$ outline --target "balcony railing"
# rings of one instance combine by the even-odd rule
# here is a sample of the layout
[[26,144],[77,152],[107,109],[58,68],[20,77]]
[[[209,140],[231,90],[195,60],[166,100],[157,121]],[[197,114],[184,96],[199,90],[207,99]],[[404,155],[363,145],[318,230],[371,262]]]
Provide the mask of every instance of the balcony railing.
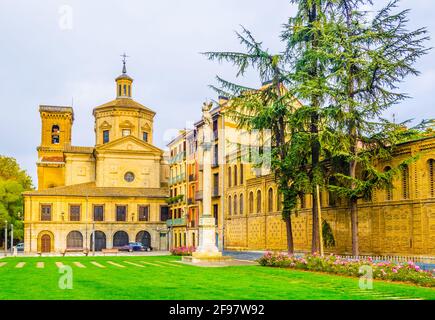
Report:
[[201,189],[200,191],[196,191],[195,194],[195,200],[202,200],[203,198],[203,192]]
[[185,160],[186,156],[186,152],[184,151],[182,152],[180,152],[174,156],[170,158],[168,162],[169,162],[170,165],[180,162],[183,160]]
[[178,218],[174,219],[170,219],[166,220],[166,223],[168,227],[175,226],[182,226],[186,225],[186,219],[184,218]]
[[171,185],[179,183],[185,181],[185,177],[186,177],[184,173],[179,175],[178,175],[174,177],[170,177],[169,180],[169,184]]

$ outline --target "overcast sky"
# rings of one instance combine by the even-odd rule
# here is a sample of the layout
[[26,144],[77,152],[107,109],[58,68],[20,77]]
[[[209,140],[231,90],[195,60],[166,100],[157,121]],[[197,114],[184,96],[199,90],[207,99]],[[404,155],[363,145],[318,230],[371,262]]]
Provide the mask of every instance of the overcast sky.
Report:
[[[0,5],[0,99],[0,154],[15,157],[21,166],[31,174],[36,185],[36,147],[40,142],[40,120],[38,110],[39,104],[64,105],[73,105],[75,114],[73,133],[73,145],[92,146],[94,142],[92,109],[96,106],[109,101],[115,97],[114,78],[121,73],[121,54],[125,51],[129,56],[127,64],[128,74],[134,78],[134,99],[157,112],[154,125],[154,143],[163,149],[170,138],[176,132],[174,128],[182,128],[199,119],[201,105],[207,99],[216,99],[216,95],[207,85],[213,84],[216,73],[233,80],[234,70],[230,66],[208,61],[199,53],[204,51],[241,49],[233,32],[240,29],[239,25],[246,26],[271,52],[283,50],[278,36],[283,24],[296,10],[287,0],[193,0],[123,1],[47,0],[41,1],[1,0]],[[413,97],[389,112],[390,116],[395,112],[397,120],[430,118],[435,117],[433,97],[435,74],[435,51],[418,62],[418,66],[422,73],[419,78],[409,78],[401,88]],[[411,8],[410,28],[427,26],[431,34],[435,33],[435,7],[431,0],[402,0],[401,8]],[[243,82],[251,86],[259,85],[258,80],[252,73]],[[435,46],[432,39],[428,46]],[[380,4],[387,1],[375,0]]]

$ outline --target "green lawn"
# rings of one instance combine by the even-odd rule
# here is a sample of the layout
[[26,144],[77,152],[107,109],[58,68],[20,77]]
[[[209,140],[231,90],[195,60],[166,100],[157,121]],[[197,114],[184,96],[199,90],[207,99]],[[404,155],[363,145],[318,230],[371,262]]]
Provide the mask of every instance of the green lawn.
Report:
[[[216,268],[208,268],[183,265],[176,262],[180,258],[169,256],[146,257],[132,256],[116,257],[61,257],[39,258],[10,258],[0,259],[0,284],[0,299],[399,299],[435,299],[435,290],[409,285],[375,281],[373,290],[359,290],[357,279],[322,274],[255,266],[240,266]],[[69,290],[61,290],[58,285],[60,274],[56,262],[71,266],[73,271],[73,288]],[[126,266],[123,268],[108,264],[107,260]],[[36,268],[37,262],[44,262],[44,268]],[[73,262],[80,262],[85,268],[78,268]],[[93,260],[106,268],[101,268],[91,263]],[[22,268],[16,267],[19,262],[26,262]],[[125,261],[143,265],[142,267],[126,263]],[[142,261],[159,265],[144,264]],[[166,266],[164,262],[173,264]]]

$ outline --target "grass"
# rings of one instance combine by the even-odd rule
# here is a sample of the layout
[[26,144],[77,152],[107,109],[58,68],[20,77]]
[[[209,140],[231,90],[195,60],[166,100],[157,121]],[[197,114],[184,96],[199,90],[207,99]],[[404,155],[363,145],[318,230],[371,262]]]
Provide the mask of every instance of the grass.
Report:
[[[375,281],[373,290],[360,290],[357,279],[324,274],[256,266],[240,266],[216,268],[206,268],[187,265],[173,266],[161,264],[160,262],[167,262],[177,265],[180,258],[171,256],[142,257],[136,256],[116,257],[61,257],[27,258],[10,258],[0,259],[0,263],[7,262],[0,269],[0,299],[162,299],[166,300],[175,299],[330,299],[356,300],[377,299],[435,299],[435,290],[403,284]],[[69,290],[60,289],[58,283],[61,276],[55,262],[59,262],[72,267],[73,273],[73,288]],[[108,264],[107,260],[126,266],[122,268]],[[45,267],[41,269],[36,268],[36,262],[45,262]],[[144,265],[144,268],[125,263],[124,260]],[[87,268],[79,268],[72,262],[80,262]],[[26,263],[23,268],[15,268],[20,261]],[[95,261],[106,267],[100,268],[90,262]],[[162,265],[143,264],[141,261]]]

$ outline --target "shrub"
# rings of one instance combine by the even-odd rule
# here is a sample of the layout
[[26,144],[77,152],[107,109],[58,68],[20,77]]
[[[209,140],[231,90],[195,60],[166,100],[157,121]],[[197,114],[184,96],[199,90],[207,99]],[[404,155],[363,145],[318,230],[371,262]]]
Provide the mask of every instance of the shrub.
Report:
[[189,247],[184,246],[180,247],[172,248],[170,252],[171,252],[172,255],[179,256],[188,256],[192,254],[192,252],[195,252],[196,248],[192,246],[193,247]]
[[360,269],[363,265],[372,267],[374,279],[380,279],[384,280],[408,282],[422,286],[431,287],[435,287],[435,269],[431,271],[424,271],[417,265],[411,261],[404,263],[396,263],[388,261],[375,262],[370,258],[350,259],[332,255],[321,257],[318,255],[308,255],[303,257],[293,256],[289,256],[285,254],[268,252],[264,256],[257,260],[262,266],[288,268],[322,272],[357,277],[361,276]]

